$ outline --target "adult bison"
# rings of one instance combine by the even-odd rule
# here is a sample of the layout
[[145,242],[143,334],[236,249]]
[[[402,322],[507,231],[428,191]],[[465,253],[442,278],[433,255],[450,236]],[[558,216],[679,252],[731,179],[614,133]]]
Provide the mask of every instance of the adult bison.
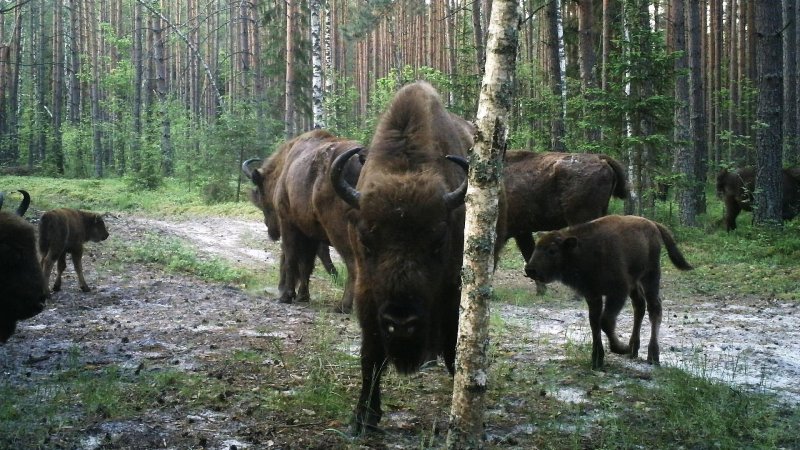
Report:
[[[661,247],[663,243],[673,264],[681,270],[689,270],[693,267],[688,264],[678,248],[670,232],[662,225],[642,217],[610,215],[589,222],[540,234],[533,254],[525,269],[527,276],[543,283],[559,280],[585,297],[589,310],[589,320],[592,333],[592,369],[599,369],[603,367],[604,357],[601,330],[607,335],[611,352],[637,357],[640,344],[640,330],[646,306],[651,324],[651,331],[647,360],[655,364],[659,363],[658,335],[662,313],[661,300],[659,296]],[[628,345],[620,343],[615,331],[617,317],[629,295],[632,301],[634,312],[633,330]]]
[[90,289],[84,278],[82,263],[83,245],[87,241],[99,242],[108,238],[109,234],[102,216],[92,212],[67,208],[59,208],[43,213],[39,225],[39,249],[42,255],[41,263],[47,285],[49,286],[49,280],[53,265],[57,262],[57,276],[52,288],[55,292],[61,290],[62,274],[66,267],[66,254],[70,253],[78,279],[80,288],[84,292],[89,292]]
[[[718,196],[724,203],[725,208],[724,219],[727,231],[736,230],[736,218],[742,210],[751,212],[754,199],[753,194],[755,187],[755,170],[751,167],[747,167],[731,172],[723,168],[716,177],[716,191]],[[800,168],[782,169],[782,192],[783,196],[782,209],[782,220],[791,220],[800,213]]]
[[[20,217],[26,212],[31,199],[27,192],[20,190],[23,196],[23,200],[15,214],[0,211],[0,343],[5,343],[15,331],[17,322],[34,316],[42,311],[46,305],[47,288],[38,259],[34,227]],[[0,208],[2,208],[4,194],[0,192]]]
[[[332,161],[345,151],[362,148],[358,142],[337,137],[324,130],[313,130],[284,143],[259,169],[253,170],[250,177],[255,186],[251,199],[263,212],[270,237],[281,241],[281,258],[278,302],[287,303],[294,301],[307,301],[310,297],[308,285],[315,257],[321,247],[327,248],[330,243],[342,257],[348,272],[343,297],[338,309],[343,312],[348,312],[352,309],[353,287],[353,260],[344,212],[348,207],[336,194],[331,183],[329,173]],[[345,177],[354,183],[357,178],[362,164],[355,158],[344,167]]]
[[[275,167],[260,168],[253,170],[250,166],[255,162],[261,162],[262,160],[258,158],[253,158],[243,162],[242,167],[243,174],[254,184],[254,188],[250,191],[250,201],[263,212],[264,222],[267,229],[268,235],[272,241],[276,242],[280,240],[280,229],[272,200],[272,195],[274,192],[274,183],[270,183],[264,184],[264,173],[275,173]],[[328,243],[320,243],[317,252],[317,256],[325,269],[331,276],[338,277],[338,272],[332,261]],[[269,188],[269,192],[264,191]]]
[[380,119],[356,187],[341,177],[343,165],[359,150],[355,149],[343,154],[333,163],[332,180],[339,194],[352,208],[347,215],[356,264],[355,301],[362,334],[361,351],[362,385],[354,416],[353,431],[357,433],[376,428],[381,416],[380,379],[389,362],[402,374],[414,373],[425,362],[441,354],[448,370],[453,374],[455,356],[464,233],[467,153],[472,144],[469,123],[447,112],[434,88],[425,82],[415,82],[399,90]]
[[[624,169],[620,163],[607,155],[551,152],[537,153],[522,151],[510,151],[506,153],[503,175],[507,202],[507,239],[514,239],[525,261],[529,260],[534,250],[533,232],[554,230],[591,220],[607,214],[609,201],[612,196],[625,200],[629,193]],[[537,292],[544,292],[544,285],[537,283]]]

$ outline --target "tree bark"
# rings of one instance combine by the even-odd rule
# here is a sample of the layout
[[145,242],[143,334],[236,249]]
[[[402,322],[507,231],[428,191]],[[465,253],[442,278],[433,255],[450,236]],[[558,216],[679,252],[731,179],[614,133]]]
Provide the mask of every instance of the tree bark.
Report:
[[783,0],[783,22],[782,26],[783,52],[783,126],[782,124],[784,158],[791,166],[797,162],[797,137],[795,124],[797,103],[795,98],[798,80],[796,76],[796,58],[797,50],[795,43],[796,24],[795,19],[796,0]]
[[159,110],[161,122],[161,136],[160,140],[162,167],[163,174],[167,176],[172,176],[174,169],[174,151],[172,146],[171,133],[171,123],[168,108],[168,101],[166,63],[164,53],[164,41],[161,14],[152,14],[151,19],[153,58],[155,66],[156,86],[156,93],[159,103]]
[[295,124],[295,94],[294,83],[295,73],[294,62],[295,56],[293,38],[295,32],[294,21],[294,5],[296,0],[286,0],[286,40],[285,81],[284,130],[284,134],[287,139],[291,137],[296,133]]
[[696,200],[693,205],[697,208],[694,214],[705,213],[705,190],[707,167],[707,157],[708,147],[706,137],[706,128],[704,80],[702,74],[701,38],[700,5],[698,1],[690,1],[686,10],[686,23],[688,34],[688,60],[690,71],[689,83],[690,97],[690,131],[693,141],[692,150],[694,154],[694,174],[690,180],[690,189]]
[[559,29],[559,1],[555,0],[547,3],[545,7],[545,22],[547,55],[548,79],[554,103],[557,107],[553,114],[550,125],[551,131],[551,150],[562,152],[566,150],[564,142],[565,133],[565,126],[563,114],[562,101],[564,91],[564,87],[562,81],[563,76],[562,72]]
[[671,17],[672,29],[671,34],[674,51],[684,53],[675,60],[674,66],[676,75],[675,90],[675,96],[676,106],[674,118],[674,132],[675,150],[673,164],[673,171],[681,176],[681,182],[676,185],[676,199],[679,206],[681,224],[688,226],[695,226],[697,210],[696,197],[689,184],[695,181],[695,155],[691,142],[693,136],[690,121],[690,81],[685,71],[687,67],[685,13],[684,0],[673,0],[671,4]]
[[[595,41],[594,37],[595,33],[594,8],[593,0],[580,0],[579,7],[579,23],[580,71],[582,87],[587,100],[591,100],[594,97],[589,92],[596,87],[595,67],[596,59],[594,47]],[[600,138],[600,128],[590,126],[586,131],[585,136],[587,142],[597,142]]]
[[320,16],[321,0],[310,0],[309,4],[310,12],[310,26],[311,42],[312,64],[312,96],[313,128],[326,128],[324,108],[324,79],[322,61],[321,30]]
[[52,118],[51,120],[53,131],[51,156],[57,173],[64,174],[64,157],[62,145],[62,132],[61,127],[63,119],[62,114],[62,109],[64,96],[65,76],[64,72],[63,11],[63,1],[58,1],[54,3],[53,20],[53,40],[52,95]]
[[780,0],[759,0],[755,6],[755,17],[757,40],[757,78],[758,82],[757,121],[761,124],[756,133],[757,170],[756,171],[754,220],[757,224],[771,226],[780,226],[782,213],[782,116],[783,80],[781,29],[781,16],[775,13],[781,8]]
[[477,128],[475,145],[471,152],[469,187],[466,203],[465,252],[462,273],[462,290],[456,365],[447,448],[452,449],[482,448],[483,429],[484,397],[488,387],[489,305],[492,295],[492,277],[500,194],[502,187],[502,162],[505,154],[508,116],[512,102],[512,87],[518,44],[519,15],[517,2],[512,0],[494,0],[489,28],[485,73],[480,94],[476,123]]

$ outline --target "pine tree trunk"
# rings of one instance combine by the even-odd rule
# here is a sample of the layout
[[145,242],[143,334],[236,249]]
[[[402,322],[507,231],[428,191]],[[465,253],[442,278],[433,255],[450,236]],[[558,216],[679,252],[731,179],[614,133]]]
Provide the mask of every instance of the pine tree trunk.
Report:
[[52,91],[52,129],[53,127],[52,159],[57,173],[64,174],[64,158],[62,146],[62,132],[61,127],[63,119],[62,116],[63,96],[65,83],[64,76],[64,56],[63,51],[64,47],[63,36],[63,1],[58,1],[54,3],[53,19],[53,56],[52,79],[53,86]]
[[508,116],[512,102],[512,88],[518,44],[519,14],[516,0],[494,0],[489,28],[485,73],[480,94],[476,123],[476,142],[472,151],[466,209],[464,257],[455,378],[453,384],[453,396],[447,444],[448,449],[463,449],[482,448],[483,429],[484,397],[488,387],[489,305],[492,295],[492,276],[495,257],[496,227],[498,219],[500,191],[502,187],[502,162],[505,154]]
[[[595,39],[594,5],[592,0],[580,0],[579,5],[579,36],[580,58],[580,72],[582,85],[585,95],[589,100],[593,98],[588,92],[596,87],[595,67],[596,59],[594,47]],[[591,127],[586,130],[585,139],[589,142],[597,142],[600,138],[599,128]]]
[[[158,15],[152,13],[151,18],[152,40],[153,58],[155,66],[155,71],[156,85],[155,89],[159,104],[159,111],[161,122],[161,136],[160,141],[162,164],[162,171],[164,175],[169,176],[173,175],[174,165],[174,153],[171,140],[171,123],[168,110],[167,79],[162,18]],[[154,3],[154,8],[158,5]]]
[[756,172],[754,222],[761,225],[780,226],[782,213],[782,116],[783,80],[781,31],[782,27],[780,15],[775,13],[781,9],[780,0],[759,0],[755,6],[755,18],[757,39],[757,78],[758,97],[756,114],[758,122],[765,125],[757,129],[756,136],[757,168]]
[[143,35],[142,8],[141,4],[137,2],[134,6],[133,12],[134,16],[133,45],[132,55],[134,74],[132,126],[132,133],[130,161],[131,168],[135,174],[141,169],[141,150],[142,128],[142,114],[143,98],[142,94],[143,72],[144,59],[143,56]]
[[679,206],[681,224],[688,226],[695,226],[697,210],[696,197],[691,186],[695,179],[695,156],[692,144],[692,132],[690,120],[690,81],[688,76],[684,73],[687,67],[686,44],[684,0],[673,0],[671,6],[671,16],[672,30],[671,34],[674,50],[684,54],[676,59],[674,67],[676,75],[675,90],[676,107],[674,121],[674,132],[675,150],[673,166],[673,171],[681,176],[682,181],[676,185],[676,199]]
[[795,124],[796,116],[796,103],[795,98],[798,80],[796,76],[796,58],[797,50],[795,43],[796,24],[794,20],[797,6],[796,0],[783,0],[783,22],[782,26],[783,50],[783,60],[784,64],[783,71],[783,144],[784,158],[790,166],[797,162],[797,137]]
[[294,6],[295,0],[286,0],[286,49],[285,72],[285,85],[284,134],[286,138],[290,138],[296,133],[295,124],[295,112],[294,105],[295,101],[294,86],[294,58],[295,60],[293,38],[295,31],[293,16],[294,16]]
[[690,71],[689,83],[690,97],[690,130],[693,140],[693,150],[694,174],[690,180],[690,188],[696,199],[694,204],[696,208],[695,214],[705,213],[705,190],[707,167],[706,117],[704,111],[704,80],[702,74],[701,41],[700,3],[696,1],[690,1],[686,10],[686,23],[688,34],[688,60]]

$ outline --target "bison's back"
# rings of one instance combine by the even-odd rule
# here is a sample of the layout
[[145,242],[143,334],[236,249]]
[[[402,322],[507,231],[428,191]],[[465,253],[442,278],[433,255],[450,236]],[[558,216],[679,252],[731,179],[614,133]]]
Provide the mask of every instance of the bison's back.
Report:
[[613,169],[597,155],[550,152],[546,153],[535,153],[523,151],[509,151],[506,155],[506,164],[504,170],[504,181],[508,206],[508,235],[527,232],[552,230],[588,221],[606,214],[611,196],[617,184]]
[[78,248],[82,248],[82,244],[85,240],[86,232],[83,225],[83,220],[80,211],[67,208],[60,208],[48,211],[43,214],[40,220],[39,227],[39,249],[43,256],[49,254],[58,254]]

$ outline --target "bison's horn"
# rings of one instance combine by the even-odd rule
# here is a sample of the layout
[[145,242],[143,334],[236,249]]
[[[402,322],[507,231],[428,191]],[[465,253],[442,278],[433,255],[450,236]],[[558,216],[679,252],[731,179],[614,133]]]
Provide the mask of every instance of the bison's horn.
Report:
[[243,162],[241,168],[242,172],[245,174],[247,178],[252,180],[252,174],[253,172],[251,168],[250,169],[250,164],[256,161],[261,161],[261,159],[259,158],[252,158]]
[[450,210],[454,209],[460,206],[464,203],[467,191],[468,179],[466,175],[468,171],[469,165],[468,161],[464,157],[453,155],[447,155],[446,158],[451,161],[459,165],[465,172],[465,177],[460,186],[453,191],[445,194],[444,199],[445,203]]
[[23,196],[23,200],[20,204],[16,212],[17,216],[23,216],[24,214],[27,210],[30,204],[30,196],[28,192],[24,190],[18,190]]
[[346,151],[337,157],[332,163],[330,177],[336,193],[347,203],[355,209],[359,209],[359,202],[361,195],[356,189],[345,180],[343,176],[344,168],[348,160],[355,154],[359,153],[362,149],[360,146]]

